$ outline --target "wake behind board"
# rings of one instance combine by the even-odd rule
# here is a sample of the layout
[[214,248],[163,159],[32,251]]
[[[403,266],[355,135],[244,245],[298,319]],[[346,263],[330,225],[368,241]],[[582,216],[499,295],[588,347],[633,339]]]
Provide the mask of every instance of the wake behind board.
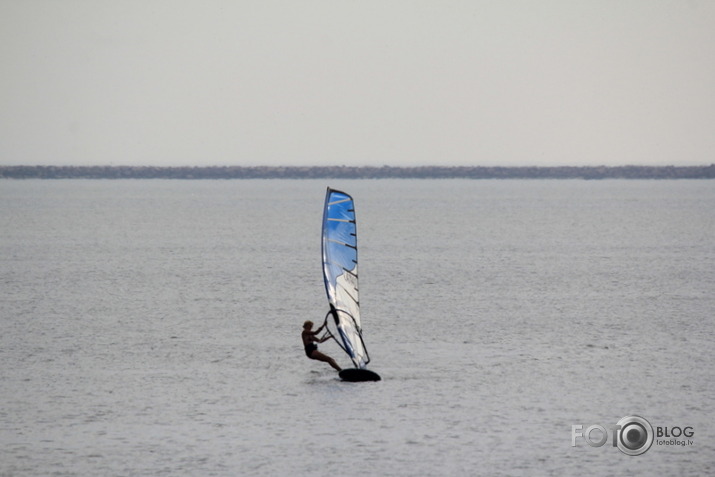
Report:
[[367,369],[351,368],[340,370],[339,374],[340,378],[345,381],[352,382],[377,381],[381,381],[381,377],[376,373]]

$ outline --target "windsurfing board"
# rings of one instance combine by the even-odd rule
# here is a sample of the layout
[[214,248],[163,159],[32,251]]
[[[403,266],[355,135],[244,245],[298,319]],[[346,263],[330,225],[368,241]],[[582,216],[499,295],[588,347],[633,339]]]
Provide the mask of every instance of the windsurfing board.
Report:
[[381,377],[376,373],[372,371],[367,369],[351,368],[340,370],[339,374],[340,378],[345,381],[352,382],[377,381],[381,381]]

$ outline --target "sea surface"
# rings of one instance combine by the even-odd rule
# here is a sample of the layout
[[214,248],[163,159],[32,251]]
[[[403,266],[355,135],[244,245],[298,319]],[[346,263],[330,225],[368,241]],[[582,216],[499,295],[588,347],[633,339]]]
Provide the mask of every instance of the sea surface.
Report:
[[[715,467],[715,181],[445,180],[237,180],[233,181],[89,180],[2,180],[0,184],[0,476],[411,476],[714,475]],[[372,368],[384,378],[378,383],[343,383],[328,365],[305,358],[299,336],[305,319],[322,322],[327,309],[320,262],[320,226],[326,186],[344,190],[355,196],[358,220],[362,322]],[[643,416],[661,435],[644,454],[630,457],[612,445],[610,433],[604,446],[592,446],[578,434],[597,424],[609,431],[622,417]],[[350,360],[333,342],[319,347],[347,367]],[[588,436],[598,444],[601,431],[596,427]]]

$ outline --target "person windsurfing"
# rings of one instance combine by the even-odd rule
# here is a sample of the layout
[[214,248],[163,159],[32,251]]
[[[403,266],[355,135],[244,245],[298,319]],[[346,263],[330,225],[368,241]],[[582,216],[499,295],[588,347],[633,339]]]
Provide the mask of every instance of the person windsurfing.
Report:
[[303,324],[303,330],[301,335],[305,350],[306,356],[311,359],[326,362],[337,371],[341,371],[341,369],[335,361],[334,359],[320,352],[316,343],[321,343],[331,338],[327,335],[321,339],[316,335],[324,328],[325,324],[319,327],[316,331],[312,331],[313,322],[309,320]]

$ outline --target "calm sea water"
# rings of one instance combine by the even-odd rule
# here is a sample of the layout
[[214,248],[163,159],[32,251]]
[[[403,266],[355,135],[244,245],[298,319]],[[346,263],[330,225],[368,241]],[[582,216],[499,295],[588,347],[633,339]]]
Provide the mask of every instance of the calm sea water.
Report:
[[[714,181],[398,181],[0,181],[0,476],[313,475],[386,476],[501,475],[712,475],[715,471],[715,191]],[[320,264],[320,222],[326,185],[352,192],[357,201],[364,336],[381,383],[341,383],[330,367],[305,358],[299,337],[303,320],[322,321],[326,307]],[[579,436],[572,447],[572,425],[613,427],[622,416],[641,415],[656,428],[693,428],[684,446],[656,442],[644,455],[629,457],[610,444],[594,448]],[[346,367],[349,362],[335,344],[320,346]]]

